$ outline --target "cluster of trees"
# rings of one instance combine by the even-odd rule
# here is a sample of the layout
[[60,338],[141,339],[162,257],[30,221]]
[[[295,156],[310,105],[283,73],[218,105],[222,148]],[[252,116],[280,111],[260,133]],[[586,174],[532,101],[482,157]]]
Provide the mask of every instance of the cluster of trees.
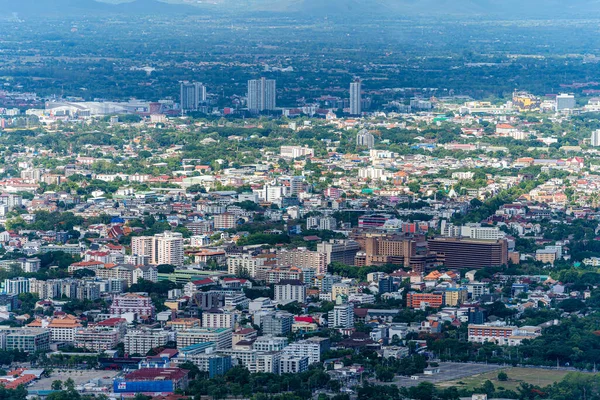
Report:
[[420,373],[422,373],[427,366],[427,360],[422,356],[417,354],[400,359],[390,358],[383,360],[382,364],[375,367],[375,371],[377,379],[384,382],[389,382],[393,380],[394,376],[398,375],[409,376]]
[[71,368],[76,367],[84,367],[88,369],[95,368],[98,364],[98,356],[94,354],[86,354],[79,349],[76,350],[80,350],[81,354],[76,355],[58,354],[52,354],[48,356],[42,357],[38,357],[38,362],[43,365],[48,365],[56,367]]
[[[385,386],[366,383],[356,391],[359,400],[383,399],[396,400],[410,399],[415,400],[429,400],[433,399],[446,400],[456,400],[476,394],[485,394],[490,398],[506,398],[522,400],[533,400],[548,399],[559,400],[582,399],[594,399],[600,397],[600,376],[591,374],[569,373],[560,381],[544,387],[524,382],[520,383],[515,390],[508,390],[501,387],[497,387],[489,380],[483,382],[480,386],[469,389],[458,387],[440,388],[429,382],[422,382],[416,386],[408,388],[394,385]],[[500,372],[497,379],[501,382],[510,379],[506,373]]]
[[108,400],[108,398],[105,394],[93,395],[82,395],[76,390],[75,386],[75,382],[70,377],[67,380],[63,382],[59,380],[56,380],[52,382],[51,386],[53,390],[57,390],[48,395],[46,399],[53,400]]
[[315,390],[324,389],[337,391],[340,387],[338,381],[331,381],[329,375],[318,366],[311,366],[308,371],[297,374],[285,374],[281,375],[264,373],[251,374],[248,370],[242,367],[234,367],[223,376],[207,379],[199,379],[202,375],[197,376],[190,384],[186,394],[193,395],[198,398],[202,396],[211,396],[214,400],[223,399],[229,396],[259,399],[263,399],[262,394],[270,398],[279,396],[283,399],[310,399]]
[[35,213],[35,221],[29,224],[28,224],[20,217],[13,219],[7,222],[7,229],[17,229],[40,230],[46,231],[50,230],[65,231],[72,231],[74,226],[82,225],[84,221],[83,217],[76,216],[70,212],[59,212],[37,211]]
[[454,387],[443,389],[438,389],[431,383],[427,382],[423,382],[418,385],[410,388],[402,387],[398,387],[395,385],[379,385],[367,383],[357,389],[357,396],[358,400],[374,400],[378,399],[395,400],[403,400],[407,399],[418,400],[429,400],[433,399],[446,400],[456,400],[460,399],[458,390]]
[[28,360],[28,353],[16,349],[14,350],[0,350],[0,365],[9,365],[13,362],[24,362]]
[[286,234],[270,234],[256,233],[243,237],[236,242],[240,246],[256,245],[263,244],[271,245],[282,244],[287,244],[291,242],[290,237]]
[[88,311],[93,309],[97,309],[104,310],[108,308],[108,304],[103,299],[91,300],[87,299],[83,300],[71,299],[62,306],[62,311],[71,314],[79,315],[83,312]]
[[153,282],[142,279],[139,279],[137,283],[132,285],[128,288],[128,292],[134,293],[137,292],[147,292],[155,305],[157,312],[160,312],[166,310],[164,303],[168,296],[169,290],[181,288],[183,286],[170,281],[163,281]]
[[480,222],[490,217],[502,206],[513,201],[521,195],[528,192],[546,180],[541,179],[536,180],[522,182],[517,186],[502,191],[495,196],[490,198],[483,202],[478,200],[471,203],[472,208],[467,214],[454,216],[453,222],[457,224],[462,224],[470,222]]
[[[594,313],[582,318],[574,316],[570,318],[562,319],[560,325],[548,327],[544,330],[544,334],[533,339],[524,341],[518,348],[502,347],[492,343],[479,344],[461,340],[466,334],[466,327],[455,329],[446,325],[442,335],[432,336],[427,337],[428,349],[445,361],[485,361],[493,363],[508,363],[514,365],[522,364],[527,365],[554,366],[558,365],[575,367],[581,369],[592,370],[600,355],[600,337],[597,333],[600,326],[600,317]],[[558,315],[557,311],[532,311],[525,313],[519,321],[514,321],[520,325],[540,323],[552,319]]]
[[26,400],[28,393],[24,386],[20,386],[15,389],[7,389],[2,385],[0,385],[0,399],[5,400]]

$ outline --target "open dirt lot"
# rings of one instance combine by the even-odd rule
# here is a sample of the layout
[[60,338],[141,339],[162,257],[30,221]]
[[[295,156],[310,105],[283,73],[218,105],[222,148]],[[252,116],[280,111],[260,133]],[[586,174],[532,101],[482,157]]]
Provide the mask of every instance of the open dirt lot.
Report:
[[112,383],[112,380],[118,375],[120,371],[90,370],[75,370],[55,369],[52,373],[50,378],[43,378],[32,383],[27,389],[36,391],[41,390],[51,390],[51,385],[54,380],[58,380],[65,381],[70,378],[74,381],[76,386],[82,385],[93,379],[100,379],[104,381],[103,383]]
[[509,379],[506,381],[499,381],[497,377],[499,370],[491,372],[483,373],[467,377],[445,382],[439,384],[440,387],[446,387],[453,386],[471,389],[482,385],[486,380],[490,380],[496,388],[501,387],[512,390],[516,389],[521,382],[542,386],[548,386],[563,379],[570,371],[535,368],[506,367],[501,369],[507,374]]
[[464,380],[463,378],[479,374],[488,373],[499,370],[503,366],[487,364],[477,364],[457,363],[444,362],[439,363],[440,373],[433,375],[429,375],[419,374],[417,380],[414,380],[409,377],[397,376],[392,383],[398,386],[410,387],[415,386],[424,381],[439,384],[443,382],[451,381]]

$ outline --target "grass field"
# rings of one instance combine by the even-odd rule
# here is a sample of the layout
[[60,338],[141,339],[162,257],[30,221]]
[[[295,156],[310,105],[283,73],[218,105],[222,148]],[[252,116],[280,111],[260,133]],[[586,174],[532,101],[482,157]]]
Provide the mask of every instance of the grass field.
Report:
[[537,385],[542,387],[550,385],[563,379],[570,371],[553,370],[530,368],[518,368],[508,367],[502,370],[508,375],[508,381],[498,381],[497,376],[500,370],[471,376],[457,380],[449,381],[438,383],[438,386],[445,387],[455,386],[458,388],[468,388],[470,389],[481,386],[486,380],[490,380],[498,390],[499,386],[505,389],[513,390],[517,388],[521,382]]

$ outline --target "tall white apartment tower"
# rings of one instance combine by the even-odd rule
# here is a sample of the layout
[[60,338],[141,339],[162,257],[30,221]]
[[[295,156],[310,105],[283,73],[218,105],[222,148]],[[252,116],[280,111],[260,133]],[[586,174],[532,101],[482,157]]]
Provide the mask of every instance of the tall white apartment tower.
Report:
[[596,130],[592,132],[591,139],[591,146],[595,147],[599,147],[600,145],[600,130]]
[[350,84],[350,115],[360,115],[362,112],[362,84],[359,78]]
[[185,81],[180,83],[180,102],[181,108],[183,112],[188,111],[198,111],[199,107],[202,103],[206,102],[207,98],[206,87],[202,83],[194,82],[189,82]]
[[263,77],[263,78],[256,80],[248,80],[248,92],[247,99],[248,109],[253,112],[257,112],[275,110],[276,106],[276,81],[267,79]]
[[184,262],[183,237],[181,233],[166,231],[166,232],[152,236],[133,237],[131,245],[133,255],[144,256],[149,256],[151,264],[155,265],[168,264],[178,266],[182,266]]
[[181,233],[168,231],[161,234],[155,235],[155,250],[154,254],[155,260],[155,264],[159,265],[164,264],[168,264],[178,266],[182,266],[184,262],[183,237]]
[[131,244],[132,255],[141,256],[147,256],[153,259],[154,247],[154,237],[148,236],[142,236],[138,237],[132,237]]

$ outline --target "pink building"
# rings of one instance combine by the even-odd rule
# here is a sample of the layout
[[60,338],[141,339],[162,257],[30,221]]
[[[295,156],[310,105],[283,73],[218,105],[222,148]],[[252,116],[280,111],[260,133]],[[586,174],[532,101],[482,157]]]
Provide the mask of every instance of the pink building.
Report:
[[155,308],[150,298],[145,295],[134,293],[126,293],[128,294],[118,295],[114,297],[110,309],[110,313],[113,314],[136,313],[138,318],[141,319],[152,318],[155,314]]

